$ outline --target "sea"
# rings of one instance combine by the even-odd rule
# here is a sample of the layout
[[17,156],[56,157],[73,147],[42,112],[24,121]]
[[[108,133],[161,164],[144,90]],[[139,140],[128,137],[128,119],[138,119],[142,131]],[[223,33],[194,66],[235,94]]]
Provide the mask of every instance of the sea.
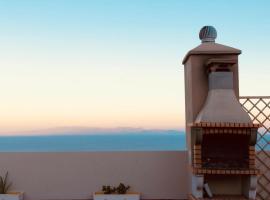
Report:
[[[0,152],[83,152],[106,151],[181,151],[186,150],[186,145],[185,132],[181,131],[176,131],[161,131],[123,132],[118,132],[108,133],[104,132],[96,134],[92,132],[88,134],[87,133],[81,134],[70,133],[58,135],[53,133],[49,135],[19,136],[0,136]],[[257,145],[257,150],[270,150],[270,134],[266,134],[263,139],[259,137]]]
[[80,134],[54,135],[55,134],[39,136],[38,135],[32,136],[0,136],[0,152],[77,152],[100,151],[180,151],[186,149],[185,136],[184,132],[172,131],[163,131],[165,132],[158,131],[157,133],[153,132],[148,133],[122,133],[107,133],[97,134],[93,133],[80,135]]

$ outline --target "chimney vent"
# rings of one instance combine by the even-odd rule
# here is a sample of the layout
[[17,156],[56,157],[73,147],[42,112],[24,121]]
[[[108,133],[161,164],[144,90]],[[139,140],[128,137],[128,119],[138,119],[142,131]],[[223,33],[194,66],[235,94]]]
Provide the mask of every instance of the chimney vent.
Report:
[[200,30],[199,37],[202,42],[202,43],[207,42],[215,42],[215,40],[217,37],[217,33],[216,29],[212,26],[205,26]]

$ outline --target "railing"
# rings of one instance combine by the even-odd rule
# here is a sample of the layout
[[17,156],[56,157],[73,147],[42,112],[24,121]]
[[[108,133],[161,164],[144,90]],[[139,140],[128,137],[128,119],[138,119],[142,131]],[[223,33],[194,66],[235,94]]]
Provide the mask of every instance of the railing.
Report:
[[258,178],[258,185],[257,196],[258,200],[270,200],[270,96],[240,96],[240,102],[244,109],[247,111],[254,123],[257,123],[261,125],[261,128],[259,128],[258,132],[256,148],[257,152],[256,157],[256,167],[260,170],[260,174]]

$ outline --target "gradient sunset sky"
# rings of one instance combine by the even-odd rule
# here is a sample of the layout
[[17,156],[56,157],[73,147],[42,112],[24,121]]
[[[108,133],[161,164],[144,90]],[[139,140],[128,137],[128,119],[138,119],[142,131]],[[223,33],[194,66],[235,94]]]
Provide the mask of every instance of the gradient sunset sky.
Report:
[[188,50],[200,44],[198,33],[201,27],[205,25],[214,25],[219,33],[216,42],[241,49],[243,53],[240,57],[240,95],[270,95],[270,1],[225,0],[209,1],[136,0],[131,1],[123,0],[70,1],[66,0],[7,0],[1,0],[0,8],[0,133],[17,132],[28,130],[70,126],[111,128],[116,127],[135,127],[165,129],[179,129],[184,127],[184,85],[182,59]]

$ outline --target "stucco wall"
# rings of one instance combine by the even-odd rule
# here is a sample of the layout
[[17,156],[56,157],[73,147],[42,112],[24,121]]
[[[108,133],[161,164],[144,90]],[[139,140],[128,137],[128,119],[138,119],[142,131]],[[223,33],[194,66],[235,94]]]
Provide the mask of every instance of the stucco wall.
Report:
[[116,185],[120,182],[128,184],[135,190],[142,193],[142,198],[147,199],[185,199],[187,194],[186,173],[187,175],[186,158],[186,151],[181,151],[177,152],[93,152],[37,153],[0,153],[0,172],[2,176],[7,169],[10,175],[10,179],[13,183],[13,190],[25,190],[25,200],[56,199],[89,199],[94,191],[98,191],[103,184],[109,184]]

